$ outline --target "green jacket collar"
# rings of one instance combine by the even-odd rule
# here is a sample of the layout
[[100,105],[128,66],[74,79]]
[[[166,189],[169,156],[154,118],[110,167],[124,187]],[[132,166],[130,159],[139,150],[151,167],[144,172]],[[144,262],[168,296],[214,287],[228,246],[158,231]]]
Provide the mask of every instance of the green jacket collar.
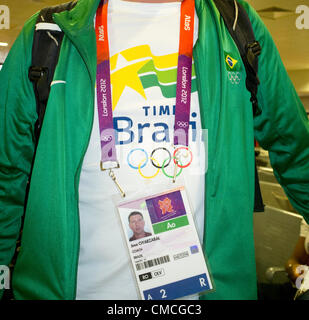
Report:
[[[94,17],[99,4],[101,0],[78,0],[76,6],[72,10],[54,14],[54,20],[76,47],[84,61],[87,67],[92,84],[94,85],[96,72],[96,59],[92,58],[96,55],[96,46],[94,24]],[[205,2],[202,0],[195,0],[195,4],[197,13],[199,15],[203,8]]]
[[71,41],[75,46],[79,52],[87,67],[93,87],[95,82],[96,68],[96,59],[94,59],[96,52],[95,32],[94,27],[93,20],[98,6],[101,0],[78,0],[76,6],[72,10],[68,11],[64,11],[60,13],[54,15],[54,20],[60,27],[65,34]]
[[60,24],[66,34],[75,37],[84,32],[89,30],[89,28],[93,26],[94,17],[98,6],[101,0],[78,0],[76,6],[72,10],[68,11],[64,11],[58,14],[54,14],[55,21]]

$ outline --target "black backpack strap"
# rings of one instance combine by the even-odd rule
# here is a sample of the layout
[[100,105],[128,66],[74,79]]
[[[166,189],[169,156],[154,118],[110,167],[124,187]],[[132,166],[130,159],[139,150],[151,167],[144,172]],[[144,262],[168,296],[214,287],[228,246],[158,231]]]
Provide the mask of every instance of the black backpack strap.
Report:
[[251,93],[251,99],[254,116],[256,113],[258,104],[257,97],[257,92],[259,83],[258,74],[258,57],[261,52],[261,47],[258,41],[256,41],[251,22],[245,9],[235,0],[213,0],[222,17],[229,32],[236,44],[240,53],[243,62],[245,67],[247,76],[246,83],[247,90]]
[[60,28],[55,24],[52,17],[53,13],[59,13],[66,10],[71,10],[76,5],[76,1],[72,1],[58,6],[50,7],[41,10],[36,21],[36,29],[34,33],[32,52],[32,64],[29,70],[29,79],[33,83],[36,99],[38,119],[35,125],[35,138],[37,143],[39,138],[50,90],[50,86],[58,60],[62,41],[64,35]]
[[[36,143],[29,178],[27,183],[24,204],[24,213],[22,217],[20,233],[16,245],[16,249],[10,265],[11,273],[15,265],[21,243],[21,238],[25,215],[25,211],[27,204],[30,183],[35,156],[40,132],[45,112],[50,90],[50,86],[58,60],[63,37],[63,33],[60,29],[54,22],[52,17],[53,13],[59,13],[66,10],[71,10],[76,5],[76,1],[72,1],[58,6],[50,7],[41,10],[36,21],[36,28],[34,34],[32,52],[32,64],[29,70],[28,76],[31,82],[33,83],[37,107],[38,119],[35,125],[35,137]],[[12,290],[5,290],[8,299],[12,299],[13,295]]]
[[[245,9],[235,0],[213,0],[225,23],[225,24],[237,46],[246,70],[246,89],[250,92],[251,96],[250,100],[252,104],[253,111],[253,115],[256,114],[258,106],[257,94],[259,82],[258,75],[258,57],[261,52],[261,47],[258,41],[256,41],[251,22]],[[255,198],[254,211],[259,212],[264,212],[264,206],[262,198],[256,165],[255,166]]]
[[[35,124],[35,146],[29,178],[27,184],[24,205],[24,211],[26,209],[30,184],[31,176],[41,129],[44,117],[50,90],[50,85],[52,81],[59,56],[62,41],[64,35],[60,28],[54,22],[52,17],[53,13],[59,13],[66,10],[71,10],[76,5],[76,1],[72,1],[61,5],[45,8],[41,10],[37,18],[34,34],[32,50],[32,64],[29,69],[28,76],[33,85],[36,99],[36,109],[38,116],[38,118]],[[22,225],[23,227],[24,214],[22,220]]]

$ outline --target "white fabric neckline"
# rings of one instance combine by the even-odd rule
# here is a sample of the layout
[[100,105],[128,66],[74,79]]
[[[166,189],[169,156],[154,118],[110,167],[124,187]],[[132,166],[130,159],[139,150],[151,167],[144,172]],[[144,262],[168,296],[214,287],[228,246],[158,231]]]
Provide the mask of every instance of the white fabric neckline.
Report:
[[119,10],[124,12],[132,12],[137,15],[140,11],[143,15],[148,14],[154,15],[158,10],[160,13],[160,15],[165,14],[169,14],[173,13],[170,11],[178,11],[181,6],[181,2],[154,3],[133,2],[129,1],[121,0],[109,0],[108,9],[111,13],[112,12],[116,10],[119,12]]

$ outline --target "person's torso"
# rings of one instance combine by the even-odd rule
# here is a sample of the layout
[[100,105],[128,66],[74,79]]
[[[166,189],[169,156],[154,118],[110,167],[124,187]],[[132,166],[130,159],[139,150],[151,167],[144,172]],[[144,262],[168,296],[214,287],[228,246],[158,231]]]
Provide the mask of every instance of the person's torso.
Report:
[[[144,158],[152,156],[160,164],[173,153],[173,131],[175,115],[176,87],[180,18],[180,3],[148,4],[126,2],[115,0],[109,3],[108,28],[110,55],[113,113],[114,126],[116,133],[116,149],[120,168],[115,170],[117,180],[126,193],[137,189],[150,188],[152,184],[165,184],[172,180],[161,171],[152,179],[145,178],[154,175],[158,170],[150,160],[144,168]],[[97,106],[95,102],[93,127],[89,145],[82,166],[79,191],[79,202],[81,234],[77,284],[77,299],[138,299],[134,276],[129,266],[129,258],[112,197],[119,191],[107,173],[100,170],[100,135]],[[189,168],[183,169],[181,176],[190,187],[188,190],[195,213],[195,219],[201,242],[203,232],[204,202],[205,145],[201,138],[201,125],[195,72],[193,66],[192,79],[189,146],[193,153],[193,161]],[[165,170],[166,175],[173,175],[174,167],[171,163]],[[197,32],[196,26],[194,38],[196,42]],[[124,285],[127,290],[120,290]]]

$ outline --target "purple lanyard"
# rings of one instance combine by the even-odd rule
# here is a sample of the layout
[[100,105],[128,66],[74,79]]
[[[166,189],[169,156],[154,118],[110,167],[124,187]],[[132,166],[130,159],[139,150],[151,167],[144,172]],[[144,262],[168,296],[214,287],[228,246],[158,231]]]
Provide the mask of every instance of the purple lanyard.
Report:
[[[110,64],[108,39],[107,24],[107,14],[108,0],[102,0],[98,8],[96,18],[97,61],[97,77],[96,81],[97,87],[97,100],[101,147],[101,170],[117,168],[120,166],[117,160],[115,142],[115,134],[113,122],[112,97],[111,93]],[[194,26],[194,0],[183,0],[181,6],[180,37],[179,48],[177,79],[174,136],[174,145],[181,145],[188,146],[189,121],[190,117],[191,97],[192,58]]]
[[97,75],[96,79],[97,91],[97,103],[100,133],[101,151],[101,170],[111,169],[119,167],[117,159],[115,143],[115,133],[113,123],[112,97],[111,92],[110,67],[107,21],[107,14],[108,0],[100,1],[96,16],[96,24],[95,31],[96,29],[97,52]]

